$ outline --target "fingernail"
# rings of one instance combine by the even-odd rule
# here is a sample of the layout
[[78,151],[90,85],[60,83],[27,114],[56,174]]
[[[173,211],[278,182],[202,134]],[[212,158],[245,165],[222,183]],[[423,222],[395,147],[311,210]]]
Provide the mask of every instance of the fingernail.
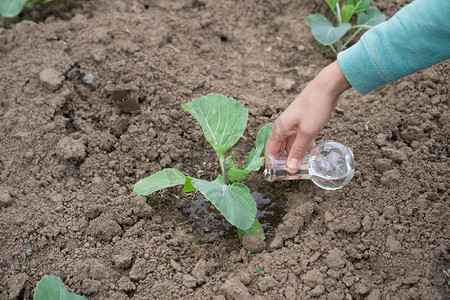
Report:
[[298,169],[299,161],[299,160],[294,158],[290,158],[287,163],[287,168],[288,168],[292,170],[296,170]]

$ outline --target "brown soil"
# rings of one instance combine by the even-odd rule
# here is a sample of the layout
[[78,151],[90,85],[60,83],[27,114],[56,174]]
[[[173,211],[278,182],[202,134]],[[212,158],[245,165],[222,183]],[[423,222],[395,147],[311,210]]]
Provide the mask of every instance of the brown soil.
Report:
[[[307,14],[326,10],[323,1],[261,0],[235,1],[192,0],[176,1],[100,0],[90,11],[82,10],[69,20],[53,19],[44,24],[24,20],[9,30],[0,29],[0,127],[0,299],[30,299],[37,282],[46,275],[60,276],[71,291],[93,299],[443,299],[450,293],[442,271],[450,267],[449,238],[449,142],[450,130],[448,61],[362,96],[353,90],[345,94],[327,126],[317,139],[335,139],[354,149],[357,165],[356,176],[349,185],[339,191],[324,191],[307,182],[266,183],[260,173],[251,175],[247,182],[252,192],[256,191],[285,207],[283,220],[276,230],[268,234],[267,250],[250,257],[236,239],[214,237],[200,231],[183,211],[196,198],[196,194],[182,194],[180,188],[171,188],[145,198],[132,193],[133,183],[165,167],[176,167],[188,175],[211,180],[220,171],[214,153],[203,137],[200,127],[179,105],[211,92],[233,97],[249,109],[248,129],[234,151],[240,159],[251,149],[258,129],[276,118],[314,76],[330,61],[321,56],[305,22]],[[390,16],[407,2],[381,0],[372,2]]]

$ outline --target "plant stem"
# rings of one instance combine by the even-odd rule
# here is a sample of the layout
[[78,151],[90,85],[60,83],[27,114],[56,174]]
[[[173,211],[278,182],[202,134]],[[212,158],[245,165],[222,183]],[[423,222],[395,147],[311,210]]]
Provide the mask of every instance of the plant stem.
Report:
[[340,9],[339,0],[336,5],[337,14],[338,18],[336,19],[338,19],[338,23],[339,25],[342,24],[342,20],[341,11]]
[[337,57],[337,52],[333,45],[329,45],[335,54]]
[[225,173],[224,162],[224,157],[225,159],[224,155],[222,155],[219,157],[219,161],[224,179],[225,184],[228,184],[228,179]]
[[361,27],[357,29],[347,40],[343,45],[342,48],[344,48],[345,50],[345,48],[350,42],[363,28],[361,28]]
[[355,25],[351,27],[350,30],[352,29],[356,29],[356,28],[360,29],[364,29],[368,30],[372,28],[374,26],[364,25]]

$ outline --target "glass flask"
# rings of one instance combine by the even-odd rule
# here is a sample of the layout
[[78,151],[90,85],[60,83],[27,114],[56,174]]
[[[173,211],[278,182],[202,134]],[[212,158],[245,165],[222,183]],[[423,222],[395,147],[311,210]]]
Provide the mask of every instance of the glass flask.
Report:
[[353,153],[348,147],[340,143],[330,140],[320,143],[308,153],[304,157],[297,171],[289,169],[286,165],[288,154],[275,156],[268,154],[265,159],[265,166],[264,175],[267,181],[272,181],[285,180],[308,179],[312,180],[317,186],[327,190],[335,190],[341,188],[351,180],[354,174],[355,169],[355,165]]

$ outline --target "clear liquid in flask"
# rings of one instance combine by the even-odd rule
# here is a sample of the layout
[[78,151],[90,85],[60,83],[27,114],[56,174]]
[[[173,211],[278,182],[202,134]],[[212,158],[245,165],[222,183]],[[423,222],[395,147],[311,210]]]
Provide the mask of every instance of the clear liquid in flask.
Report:
[[266,157],[264,174],[268,181],[307,179],[312,180],[315,184],[324,189],[333,190],[341,188],[347,184],[352,178],[354,174],[354,159],[353,152],[346,146],[340,143],[333,141],[325,141],[320,143],[305,156],[296,173],[286,167],[287,159],[287,155],[282,155],[275,157],[269,153]]

